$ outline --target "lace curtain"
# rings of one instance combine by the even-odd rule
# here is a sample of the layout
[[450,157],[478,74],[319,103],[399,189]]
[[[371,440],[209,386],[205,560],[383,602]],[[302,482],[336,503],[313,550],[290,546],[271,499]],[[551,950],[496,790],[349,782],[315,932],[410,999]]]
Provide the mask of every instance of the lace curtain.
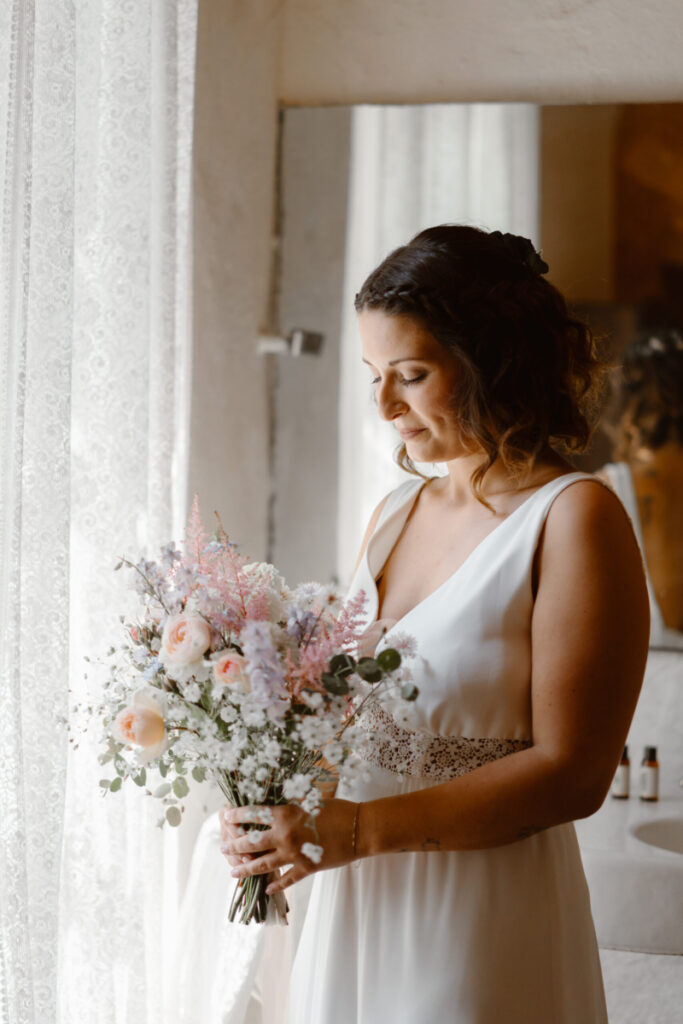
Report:
[[84,682],[85,656],[104,656],[130,600],[124,577],[111,571],[119,553],[151,552],[177,532],[184,518],[189,372],[190,165],[197,0],[135,0],[8,0],[0,6],[0,193],[3,205],[0,268],[1,375],[0,380],[0,668],[0,1021],[9,1024],[111,1024],[159,1024],[165,1018],[163,974],[173,943],[177,898],[175,837],[154,828],[157,814],[139,790],[101,798],[94,740],[88,733],[73,751],[56,721],[99,680],[97,665]]
[[380,420],[371,399],[370,372],[361,362],[353,299],[365,277],[387,253],[427,226],[446,222],[471,224],[493,230],[510,231],[538,239],[538,107],[525,104],[440,104],[436,105],[393,107],[366,106],[354,108],[352,119],[351,164],[341,348],[340,463],[338,534],[338,572],[343,584],[348,584],[368,518],[382,497],[407,476],[393,463],[392,454],[398,439],[391,425]]

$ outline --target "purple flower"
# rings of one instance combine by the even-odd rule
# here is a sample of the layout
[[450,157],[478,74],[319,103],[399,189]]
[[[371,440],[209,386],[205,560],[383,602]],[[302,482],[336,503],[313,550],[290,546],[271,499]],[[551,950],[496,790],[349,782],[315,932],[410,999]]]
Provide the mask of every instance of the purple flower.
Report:
[[287,694],[284,671],[272,635],[269,623],[261,621],[250,621],[245,624],[240,638],[242,649],[248,665],[248,673],[251,684],[252,694],[259,704],[268,708],[279,703],[279,699],[286,698]]

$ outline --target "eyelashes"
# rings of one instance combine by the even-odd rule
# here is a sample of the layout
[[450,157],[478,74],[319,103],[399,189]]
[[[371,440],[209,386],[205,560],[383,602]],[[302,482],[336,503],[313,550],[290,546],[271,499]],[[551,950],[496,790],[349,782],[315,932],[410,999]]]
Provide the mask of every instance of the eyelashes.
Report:
[[[409,386],[420,382],[425,379],[426,375],[427,374],[423,373],[413,378],[400,378],[398,382],[402,385]],[[372,378],[371,383],[373,386],[380,382],[381,378],[377,377],[376,378]]]

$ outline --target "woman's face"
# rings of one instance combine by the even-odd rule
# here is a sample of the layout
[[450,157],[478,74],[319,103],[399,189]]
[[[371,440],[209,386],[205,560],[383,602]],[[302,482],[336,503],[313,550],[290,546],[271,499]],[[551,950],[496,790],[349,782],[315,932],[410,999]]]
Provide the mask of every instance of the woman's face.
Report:
[[375,395],[380,415],[394,425],[412,460],[420,462],[447,462],[465,453],[460,436],[453,399],[459,375],[457,359],[445,350],[419,321],[407,315],[390,315],[378,310],[363,310],[358,317],[364,359],[372,372]]

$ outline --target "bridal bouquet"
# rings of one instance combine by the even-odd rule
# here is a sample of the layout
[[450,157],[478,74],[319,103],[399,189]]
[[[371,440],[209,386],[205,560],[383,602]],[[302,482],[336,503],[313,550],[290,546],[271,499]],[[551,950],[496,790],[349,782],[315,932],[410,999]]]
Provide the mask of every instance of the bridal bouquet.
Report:
[[[372,742],[372,733],[357,721],[362,711],[379,702],[391,711],[403,708],[418,695],[404,660],[413,651],[410,637],[397,637],[394,645],[371,657],[364,653],[363,594],[342,605],[329,587],[310,582],[290,590],[272,564],[246,561],[220,526],[212,538],[206,534],[195,498],[183,552],[172,543],[163,548],[159,562],[122,560],[116,568],[129,567],[142,605],[137,621],[122,621],[125,641],[110,650],[111,660],[101,702],[86,709],[104,725],[105,749],[98,760],[113,767],[113,777],[99,781],[104,792],[117,792],[128,778],[159,800],[164,812],[158,824],[179,825],[190,782],[214,781],[232,805],[298,803],[311,817],[311,841],[302,847],[303,854],[318,862],[323,851],[316,841],[315,817],[322,801],[319,785],[331,777],[350,778],[361,769],[363,745]],[[263,875],[242,879],[237,885],[228,916],[244,921],[287,920],[285,894],[265,895],[270,876]],[[154,785],[148,779],[152,766],[159,772]],[[268,826],[265,819],[250,826],[254,831]]]

